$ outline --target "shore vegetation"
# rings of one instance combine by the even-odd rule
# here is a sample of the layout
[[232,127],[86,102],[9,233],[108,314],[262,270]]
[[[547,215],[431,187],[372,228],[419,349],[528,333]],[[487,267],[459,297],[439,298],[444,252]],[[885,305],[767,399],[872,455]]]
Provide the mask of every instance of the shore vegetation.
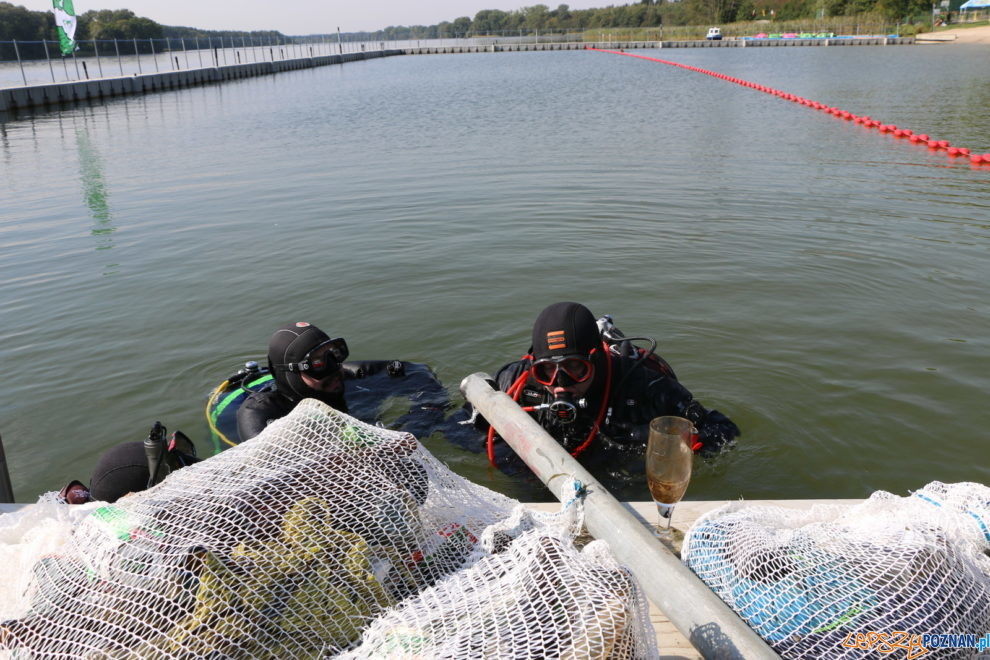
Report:
[[[539,4],[512,11],[491,9],[431,25],[391,26],[372,32],[345,32],[339,37],[347,41],[390,41],[459,38],[527,38],[564,41],[642,40],[647,41],[703,38],[710,25],[719,25],[727,38],[767,33],[899,34],[906,36],[932,29],[932,12],[929,0],[642,0],[631,4],[579,10],[560,3],[555,9]],[[163,25],[126,9],[110,10],[91,10],[79,15],[75,40],[221,39],[233,42],[284,43],[327,34],[289,36],[273,30],[259,31],[208,30],[191,27]],[[58,40],[51,12],[31,10],[0,0],[0,41],[14,40],[25,41]],[[947,15],[953,17],[964,0],[950,0]]]

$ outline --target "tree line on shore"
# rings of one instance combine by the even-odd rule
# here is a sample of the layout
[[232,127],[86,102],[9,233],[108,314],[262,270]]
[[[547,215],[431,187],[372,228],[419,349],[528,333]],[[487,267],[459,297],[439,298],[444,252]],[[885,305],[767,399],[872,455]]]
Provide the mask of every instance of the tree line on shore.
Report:
[[[257,41],[287,41],[287,36],[275,30],[261,31],[208,30],[194,28],[162,25],[148,18],[137,16],[132,10],[91,10],[77,16],[76,41],[124,39],[137,39],[142,40],[171,38],[175,39],[214,38],[232,39],[253,38]],[[52,13],[45,11],[32,11],[8,2],[0,2],[0,40],[21,40],[25,41],[58,40]]]
[[[398,40],[543,33],[554,31],[581,31],[608,28],[652,27],[727,23],[762,19],[785,20],[879,14],[894,20],[910,21],[929,12],[928,0],[642,0],[632,4],[574,11],[564,3],[553,9],[541,4],[510,11],[492,9],[479,11],[473,18],[465,16],[433,25],[392,26],[373,32],[354,32],[342,35],[347,40]],[[162,25],[128,10],[90,10],[78,16],[76,40],[194,38],[252,39],[257,42],[289,41],[293,38],[276,31],[226,31]],[[0,40],[57,40],[51,12],[32,11],[8,2],[0,2]]]

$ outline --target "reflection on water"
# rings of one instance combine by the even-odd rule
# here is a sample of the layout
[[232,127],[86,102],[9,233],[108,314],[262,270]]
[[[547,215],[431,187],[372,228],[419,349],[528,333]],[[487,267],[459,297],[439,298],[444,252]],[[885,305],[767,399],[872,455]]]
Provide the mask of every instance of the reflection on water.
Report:
[[[990,481],[983,439],[990,417],[984,398],[990,387],[990,304],[985,293],[990,247],[990,169],[979,169],[739,86],[642,61],[577,52],[390,58],[20,115],[0,125],[0,362],[9,376],[0,399],[0,424],[19,493],[26,497],[82,477],[104,447],[141,437],[156,418],[208,445],[202,408],[211,389],[247,358],[262,358],[270,331],[289,319],[303,317],[347,338],[355,359],[403,359],[431,364],[452,393],[464,374],[493,370],[527,351],[533,317],[551,301],[577,299],[598,315],[610,313],[627,334],[657,336],[659,350],[701,402],[730,416],[744,431],[737,448],[714,461],[697,461],[688,498],[859,497],[880,487],[901,493],[933,479]],[[971,110],[990,103],[983,50],[866,47],[841,49],[686,49],[670,57],[990,151],[990,115]],[[425,440],[429,450],[473,480],[508,493],[521,487],[488,468],[486,458],[436,437]]]
[[[89,209],[94,221],[91,233],[96,239],[96,250],[110,250],[113,246],[112,235],[115,229],[102,170],[99,153],[90,141],[86,119],[82,118],[82,125],[76,127],[76,136],[81,182],[86,205]],[[104,275],[114,274],[113,268],[118,264],[107,264]]]

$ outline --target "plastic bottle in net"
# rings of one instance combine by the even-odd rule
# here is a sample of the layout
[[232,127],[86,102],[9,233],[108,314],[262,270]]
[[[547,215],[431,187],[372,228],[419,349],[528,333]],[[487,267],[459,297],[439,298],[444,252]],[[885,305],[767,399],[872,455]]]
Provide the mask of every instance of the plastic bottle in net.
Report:
[[[973,634],[981,638],[990,628],[990,488],[969,482],[951,485],[934,482],[905,498],[879,491],[864,502],[853,506],[819,505],[807,511],[732,503],[698,520],[687,534],[682,553],[685,563],[784,658],[882,657],[883,645],[850,643],[858,634],[907,632],[911,635],[936,634]],[[976,657],[977,649],[941,648],[929,658]]]
[[[368,426],[313,400],[306,400],[254,439],[173,474],[157,487],[99,506],[70,526],[71,536],[53,553],[36,557],[20,601],[4,608],[18,615],[0,623],[0,657],[187,658],[195,657],[284,658],[325,657],[400,644],[396,629],[415,630],[435,648],[464,650],[444,657],[498,657],[521,635],[532,636],[531,648],[560,649],[578,657],[638,658],[655,656],[654,636],[639,587],[602,549],[579,554],[573,547],[574,517],[531,515],[517,502],[461,478],[439,463],[410,435]],[[429,596],[451,613],[437,629],[434,621],[440,605],[419,605]],[[457,614],[484,611],[483,624]]]

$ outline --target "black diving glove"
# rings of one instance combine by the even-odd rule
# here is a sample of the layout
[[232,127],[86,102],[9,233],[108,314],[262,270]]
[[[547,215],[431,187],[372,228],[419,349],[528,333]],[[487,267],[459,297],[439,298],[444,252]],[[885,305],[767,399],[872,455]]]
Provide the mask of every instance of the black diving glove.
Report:
[[725,447],[730,446],[741,433],[737,426],[727,417],[715,409],[708,413],[703,421],[695,426],[699,429],[692,446],[693,451],[707,457],[713,456],[722,451]]

